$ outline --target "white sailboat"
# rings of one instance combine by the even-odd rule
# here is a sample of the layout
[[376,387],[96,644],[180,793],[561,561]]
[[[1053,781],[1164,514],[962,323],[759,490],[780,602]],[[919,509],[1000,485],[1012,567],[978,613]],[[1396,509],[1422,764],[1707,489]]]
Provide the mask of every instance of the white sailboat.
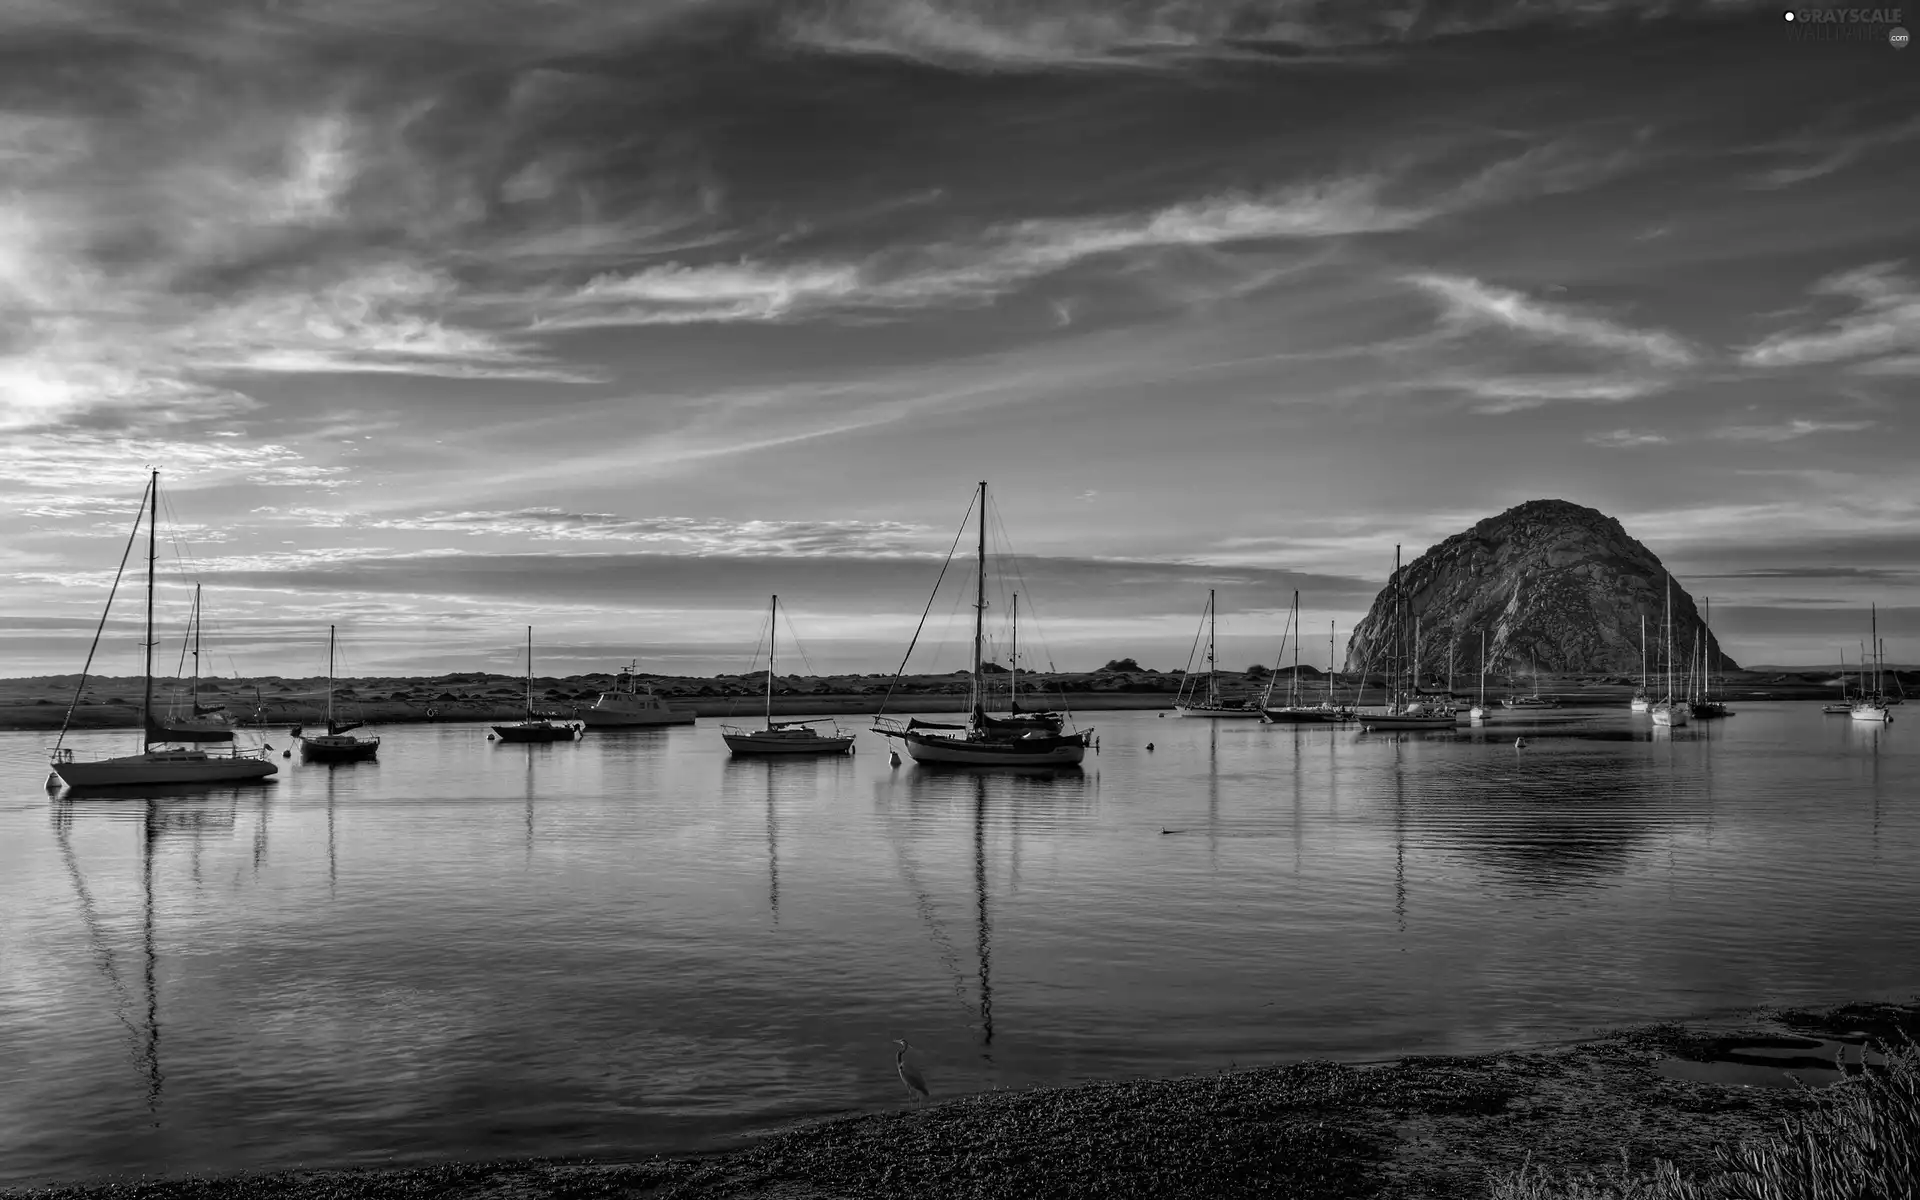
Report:
[[[1870,607],[1873,670],[1870,689],[1863,678],[1862,694],[1850,711],[1852,721],[1874,723],[1890,723],[1892,719],[1890,707],[1885,700],[1883,689],[1883,665],[1881,660],[1880,643],[1877,633],[1877,604]],[[1865,672],[1865,654],[1861,669]]]
[[504,742],[546,743],[574,740],[582,730],[579,725],[553,719],[543,714],[537,714],[533,705],[532,626],[527,626],[526,659],[527,665],[524,713],[522,721],[513,725],[497,725],[491,727],[496,736]]
[[335,718],[335,627],[330,624],[327,686],[326,733],[312,735],[298,734],[303,760],[340,762],[370,760],[376,757],[381,741],[378,736],[365,738],[353,736],[351,730],[362,727],[363,721],[343,722]]
[[1640,616],[1640,633],[1642,668],[1642,677],[1640,685],[1630,703],[1630,711],[1637,713],[1644,713],[1650,710],[1652,702],[1647,692],[1647,665],[1645,615],[1643,612]]
[[1066,731],[1067,718],[1051,712],[1024,712],[1010,699],[1008,716],[1000,718],[987,714],[984,672],[984,638],[987,483],[982,480],[978,488],[979,522],[972,677],[972,710],[966,723],[927,722],[914,718],[903,720],[876,716],[873,731],[900,740],[917,763],[931,765],[1001,767],[1049,767],[1078,766],[1093,741],[1094,729]]
[[[78,758],[73,750],[64,747],[65,725],[53,752],[51,769],[67,786],[76,788],[231,782],[260,779],[277,773],[277,766],[266,759],[266,749],[244,751],[230,744],[227,754],[214,755],[195,747],[171,744],[178,741],[157,719],[154,711],[152,662],[154,610],[154,580],[157,556],[158,470],[153,470],[142,506],[146,513],[148,545],[144,686],[141,719],[141,750],[137,754],[89,760]],[[88,657],[89,668],[100,638],[98,629]],[[83,690],[87,672],[83,669],[80,686]]]
[[1675,684],[1673,672],[1672,622],[1671,617],[1671,576],[1666,578],[1665,617],[1666,660],[1667,666],[1666,697],[1652,706],[1650,712],[1653,725],[1667,727],[1681,727],[1688,723],[1690,711],[1686,702],[1675,699]]
[[[764,729],[752,730],[730,725],[721,725],[723,740],[734,755],[836,754],[850,753],[855,735],[840,733],[838,726],[830,717],[775,722],[771,715],[775,675],[778,607],[776,594],[770,599],[769,650],[765,704]],[[823,723],[833,725],[833,733],[824,734],[812,726]]]
[[1848,693],[1844,659],[1844,648],[1839,655],[1839,676],[1838,680],[1841,696],[1838,702],[1824,704],[1822,708],[1823,715],[1849,715],[1853,707],[1853,702]]
[[649,727],[695,723],[697,715],[692,709],[674,708],[654,692],[652,685],[640,682],[636,660],[620,671],[611,689],[600,693],[592,706],[575,714],[588,729]]
[[1479,693],[1477,701],[1470,710],[1468,718],[1472,721],[1485,721],[1489,719],[1490,710],[1485,692],[1487,668],[1485,630],[1482,629],[1480,639],[1480,664]]
[[1457,716],[1451,705],[1429,705],[1408,701],[1409,690],[1407,678],[1408,616],[1400,565],[1400,547],[1396,546],[1395,564],[1392,582],[1394,597],[1390,635],[1388,697],[1384,710],[1361,711],[1357,714],[1364,731],[1429,730],[1452,729],[1457,726]]
[[1199,698],[1191,688],[1192,672],[1188,671],[1172,707],[1179,717],[1209,718],[1260,718],[1265,715],[1263,705],[1246,699],[1227,699],[1217,690],[1215,648],[1215,592],[1210,589],[1205,615],[1208,633],[1205,678],[1206,682],[1204,698]]

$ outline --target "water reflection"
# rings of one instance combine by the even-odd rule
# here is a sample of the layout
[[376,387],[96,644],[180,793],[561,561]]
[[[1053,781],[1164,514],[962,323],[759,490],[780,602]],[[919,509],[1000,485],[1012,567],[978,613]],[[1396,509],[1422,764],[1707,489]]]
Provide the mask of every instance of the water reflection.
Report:
[[987,781],[984,776],[975,779],[976,788],[974,828],[975,838],[975,879],[977,903],[977,955],[979,963],[979,1006],[985,1047],[991,1047],[993,1036],[990,974],[990,922],[988,910],[985,836],[987,805],[986,793]]

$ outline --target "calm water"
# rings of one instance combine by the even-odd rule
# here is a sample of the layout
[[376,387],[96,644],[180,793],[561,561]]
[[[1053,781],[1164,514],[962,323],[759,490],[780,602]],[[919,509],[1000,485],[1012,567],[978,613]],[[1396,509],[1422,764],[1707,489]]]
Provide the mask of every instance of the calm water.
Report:
[[[609,1155],[711,1146],[788,1119],[900,1103],[889,1038],[910,1037],[935,1094],[1305,1057],[1470,1051],[1749,1006],[1907,995],[1920,988],[1920,718],[1869,728],[1798,705],[1747,704],[1729,721],[1656,734],[1616,712],[1559,717],[1486,733],[1399,736],[1093,712],[1103,747],[1080,775],[1028,777],[890,768],[882,739],[863,733],[855,758],[730,762],[712,723],[535,747],[489,744],[483,725],[389,728],[378,764],[283,766],[272,784],[148,800],[50,800],[40,734],[0,733],[0,1181],[532,1154]],[[120,734],[81,736],[82,749],[125,746]]]

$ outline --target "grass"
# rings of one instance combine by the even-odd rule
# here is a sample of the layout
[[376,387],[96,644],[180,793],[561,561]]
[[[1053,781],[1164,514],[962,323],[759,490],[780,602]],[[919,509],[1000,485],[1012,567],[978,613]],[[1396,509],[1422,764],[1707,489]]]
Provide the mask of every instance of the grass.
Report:
[[1920,1200],[1920,1046],[1904,1036],[1899,1044],[1874,1043],[1885,1064],[1849,1066],[1840,1058],[1841,1081],[1816,1091],[1811,1109],[1784,1117],[1778,1132],[1722,1149],[1720,1170],[1689,1180],[1667,1161],[1656,1161],[1650,1172],[1634,1173],[1623,1155],[1621,1165],[1604,1173],[1556,1174],[1527,1161],[1515,1172],[1492,1177],[1490,1200]]

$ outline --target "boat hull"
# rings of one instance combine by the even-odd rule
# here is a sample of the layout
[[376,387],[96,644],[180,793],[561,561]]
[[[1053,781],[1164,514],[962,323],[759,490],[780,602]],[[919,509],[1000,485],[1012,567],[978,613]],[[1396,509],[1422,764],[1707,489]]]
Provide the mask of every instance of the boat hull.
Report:
[[163,784],[223,783],[261,779],[278,773],[276,765],[261,758],[245,756],[211,756],[199,751],[156,751],[136,755],[93,761],[62,761],[53,764],[53,771],[69,787],[112,787]]
[[1645,713],[1651,710],[1651,702],[1644,698],[1634,698],[1630,704],[1630,710],[1635,713]]
[[1177,716],[1189,718],[1227,718],[1260,719],[1265,715],[1265,711],[1259,707],[1244,708],[1239,706],[1209,705],[1181,705],[1177,704],[1172,707]]
[[1823,713],[1829,715],[1849,715],[1853,710],[1853,706],[1849,704],[1825,704],[1822,709]]
[[1279,724],[1301,724],[1338,723],[1351,719],[1351,714],[1338,710],[1311,707],[1283,708],[1264,709],[1263,716],[1268,723]]
[[933,765],[978,766],[1055,766],[1078,765],[1084,760],[1090,730],[1077,736],[977,741],[912,733],[901,735],[910,756],[918,763]]
[[1651,710],[1653,725],[1667,727],[1682,727],[1687,725],[1691,715],[1687,708],[1659,706]]
[[1853,707],[1849,713],[1851,720],[1858,722],[1871,723],[1891,723],[1892,716],[1883,705],[1861,704]]
[[627,712],[591,708],[579,712],[577,719],[589,729],[605,729],[655,727],[675,725],[690,725],[696,722],[697,714],[689,711],[670,710]]
[[1453,714],[1434,715],[1422,714],[1363,714],[1358,717],[1364,731],[1418,730],[1455,729],[1459,719]]
[[382,739],[378,737],[363,739],[342,735],[324,737],[300,738],[302,760],[329,762],[362,761],[375,759]]
[[579,731],[571,725],[557,725],[546,723],[537,723],[528,725],[492,726],[493,731],[502,742],[543,743],[575,740]]
[[772,737],[751,733],[723,733],[723,740],[732,754],[747,756],[780,756],[845,754],[850,753],[855,740],[853,735],[802,737]]

